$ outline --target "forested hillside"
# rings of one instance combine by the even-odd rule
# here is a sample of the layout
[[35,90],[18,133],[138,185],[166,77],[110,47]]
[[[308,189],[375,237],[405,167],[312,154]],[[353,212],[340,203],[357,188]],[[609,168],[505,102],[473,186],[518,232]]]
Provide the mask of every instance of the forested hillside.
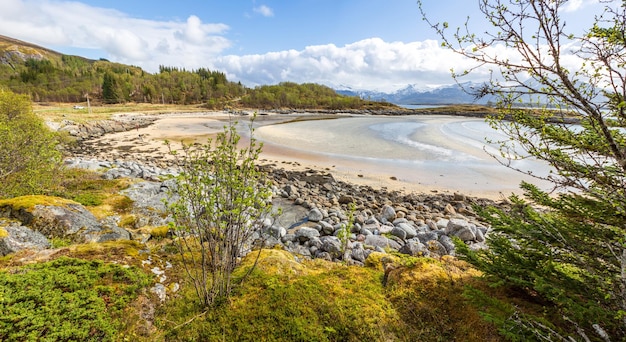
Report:
[[362,100],[357,97],[339,95],[333,90],[327,87],[315,84],[306,84],[300,85],[288,82],[272,86],[263,86],[252,89],[245,87],[241,83],[229,81],[223,72],[201,68],[193,71],[166,66],[161,66],[158,73],[148,73],[139,67],[110,62],[104,59],[92,60],[77,56],[64,55],[51,50],[0,35],[0,86],[21,94],[28,94],[34,102],[66,102],[79,103],[88,100],[109,104],[132,102],[172,104],[201,104],[208,108],[243,107],[270,109],[277,108],[312,108],[331,109],[360,108],[374,104],[378,106],[387,104]]

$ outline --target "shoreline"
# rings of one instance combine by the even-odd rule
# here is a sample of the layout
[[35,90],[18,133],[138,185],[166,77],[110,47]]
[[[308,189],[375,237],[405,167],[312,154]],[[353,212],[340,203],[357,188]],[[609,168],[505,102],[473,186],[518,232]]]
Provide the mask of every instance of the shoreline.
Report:
[[[179,148],[179,141],[183,140],[187,143],[205,143],[207,139],[222,131],[225,124],[230,120],[238,120],[238,127],[245,128],[250,124],[251,115],[239,115],[221,111],[220,112],[186,113],[173,113],[154,115],[146,115],[131,113],[120,113],[113,116],[115,120],[131,121],[137,118],[151,118],[151,123],[128,130],[104,134],[98,137],[85,139],[78,144],[84,145],[83,156],[106,160],[117,159],[136,160],[143,159],[149,162],[164,165],[168,160],[169,154],[163,140],[169,140],[175,149]],[[375,169],[346,158],[333,158],[274,144],[264,142],[262,152],[259,158],[259,165],[294,171],[318,170],[332,173],[335,178],[344,182],[406,193],[429,194],[450,194],[459,193],[470,197],[502,200],[508,197],[512,192],[477,190],[473,191],[461,190],[443,184],[452,180],[431,175],[428,184],[406,181],[399,175]],[[345,113],[341,114],[300,113],[288,114],[278,114],[273,113],[257,115],[252,128],[288,123],[295,121],[304,121],[359,116],[363,115]],[[241,144],[246,144],[249,140],[249,133],[245,129],[239,131],[242,138]],[[94,155],[88,155],[91,148]]]

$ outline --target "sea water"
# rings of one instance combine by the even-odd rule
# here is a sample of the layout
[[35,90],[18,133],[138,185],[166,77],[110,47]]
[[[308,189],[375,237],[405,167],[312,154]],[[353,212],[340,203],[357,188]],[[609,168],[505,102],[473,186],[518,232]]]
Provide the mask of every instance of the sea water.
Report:
[[505,158],[514,155],[500,150],[499,145],[488,141],[509,141],[507,136],[489,126],[483,119],[452,116],[358,116],[328,120],[303,121],[277,125],[264,126],[257,129],[256,137],[265,143],[290,149],[296,153],[311,154],[331,160],[340,169],[343,162],[357,163],[363,172],[376,172],[394,175],[404,181],[455,189],[459,191],[492,191],[501,190],[506,193],[518,189],[521,180],[547,185],[512,168],[544,176],[549,173],[549,168],[545,163],[533,159],[511,160]]

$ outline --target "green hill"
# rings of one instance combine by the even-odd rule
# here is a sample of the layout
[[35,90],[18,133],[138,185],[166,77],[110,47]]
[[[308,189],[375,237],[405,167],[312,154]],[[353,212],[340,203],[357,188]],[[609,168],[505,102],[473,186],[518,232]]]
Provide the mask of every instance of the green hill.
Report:
[[28,94],[34,102],[63,102],[76,103],[86,101],[87,97],[93,101],[108,104],[133,102],[142,103],[192,105],[201,104],[209,108],[221,108],[235,104],[252,108],[270,109],[287,108],[354,109],[375,106],[388,106],[389,104],[362,100],[357,97],[340,95],[330,88],[315,84],[298,84],[287,82],[272,86],[264,86],[250,89],[237,82],[230,82],[223,72],[201,68],[194,70],[188,70],[162,65],[158,73],[148,73],[139,67],[111,62],[105,59],[91,60],[79,56],[65,55],[43,47],[4,36],[0,36],[0,88],[7,88],[17,93]]

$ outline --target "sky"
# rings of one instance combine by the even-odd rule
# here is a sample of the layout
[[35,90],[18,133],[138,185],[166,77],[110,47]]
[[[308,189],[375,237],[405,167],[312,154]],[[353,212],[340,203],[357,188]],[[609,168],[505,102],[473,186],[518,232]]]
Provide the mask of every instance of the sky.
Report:
[[[126,0],[0,0],[0,34],[32,43],[60,52],[94,59],[105,58],[111,61],[139,66],[149,72],[157,72],[159,65],[180,67],[190,70],[202,67],[224,72],[230,81],[239,81],[250,87],[287,81],[299,83],[314,82],[338,89],[373,90],[391,92],[411,85],[423,89],[454,83],[450,71],[470,67],[469,62],[443,48],[432,29],[422,20],[416,0]],[[462,25],[467,17],[479,25],[481,19],[476,0],[423,0],[426,13],[434,20]],[[590,18],[589,9],[597,5],[598,0],[569,0],[568,11],[574,25]],[[479,81],[488,74],[476,72],[468,81]]]

